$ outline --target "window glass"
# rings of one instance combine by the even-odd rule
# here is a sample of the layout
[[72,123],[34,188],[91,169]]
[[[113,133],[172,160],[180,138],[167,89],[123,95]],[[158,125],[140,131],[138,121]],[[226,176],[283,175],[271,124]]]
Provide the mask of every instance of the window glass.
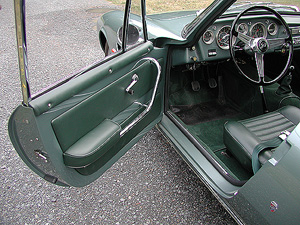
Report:
[[[211,4],[215,0],[207,0],[203,1],[195,0],[187,0],[183,1],[175,0],[146,0],[147,22],[147,28],[149,39],[154,38],[158,36],[165,37],[170,37],[178,40],[182,39],[181,34],[182,30],[186,25],[191,23],[201,12]],[[165,26],[163,30],[157,28],[162,24]]]
[[187,0],[183,1],[177,0],[148,0],[146,1],[147,7],[147,15],[170,12],[179,11],[198,11],[204,9],[210,5],[214,0],[200,0],[202,1],[196,0]]
[[133,13],[133,14],[141,16],[142,15],[141,11],[142,13],[141,8],[141,0],[131,0],[131,13]]
[[129,27],[127,35],[127,47],[130,47],[140,43],[144,41],[143,27],[142,20],[142,13],[141,0],[132,0],[131,5],[131,10],[129,18]]
[[[261,3],[265,2],[268,3],[272,2],[272,3],[284,5],[289,6],[298,6],[296,7],[300,8],[300,1],[298,0],[253,0],[250,2],[255,3]],[[245,1],[243,0],[238,0],[237,3],[245,3]],[[282,10],[284,9],[283,7]]]
[[[132,0],[131,3],[131,7],[129,17],[129,22],[128,26],[126,44],[126,48],[130,48],[144,41],[143,34],[143,30],[142,19],[141,14],[142,16],[141,9],[141,0]],[[122,45],[123,37],[123,26],[120,26],[117,33],[118,39],[118,44],[117,49],[120,50]],[[123,1],[117,0],[112,0],[112,2],[116,4],[121,6],[123,3]],[[114,52],[114,50],[111,51]]]
[[[26,24],[27,40],[28,58],[29,80],[32,95],[33,94],[44,88],[73,73],[104,58],[105,54],[105,39],[104,35],[100,35],[100,29],[109,23],[109,18],[114,18],[119,24],[123,24],[123,11],[125,3],[116,5],[111,2],[95,0],[84,1],[80,0],[64,1],[48,1],[45,3],[42,1],[29,1],[26,1]],[[106,35],[116,37],[117,27],[114,30],[106,29]],[[104,14],[115,12],[116,9],[119,13],[100,19]]]

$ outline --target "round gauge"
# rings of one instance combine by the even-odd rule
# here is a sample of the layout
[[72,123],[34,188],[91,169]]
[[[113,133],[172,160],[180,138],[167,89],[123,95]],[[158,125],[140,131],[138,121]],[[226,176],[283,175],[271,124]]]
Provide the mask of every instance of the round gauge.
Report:
[[268,33],[273,36],[277,34],[278,28],[277,24],[275,23],[271,23],[270,25],[269,23],[268,29]]
[[204,43],[209,45],[210,44],[214,41],[214,35],[212,31],[211,30],[207,30],[203,35],[203,41]]
[[218,45],[221,49],[229,49],[229,39],[231,27],[227,25],[228,26],[223,26],[219,31],[216,38],[218,39],[216,40]]
[[248,30],[248,25],[244,23],[242,23],[238,25],[237,30],[239,32],[245,34],[247,34]]
[[259,22],[257,23],[256,23],[251,27],[250,32],[250,36],[254,38],[262,37],[266,38],[267,34],[267,32],[266,28],[264,24],[260,22]]

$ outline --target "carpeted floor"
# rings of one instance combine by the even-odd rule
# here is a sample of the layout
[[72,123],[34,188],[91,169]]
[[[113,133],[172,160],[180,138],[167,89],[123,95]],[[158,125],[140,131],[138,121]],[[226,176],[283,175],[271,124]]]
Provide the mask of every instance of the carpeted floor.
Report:
[[192,106],[177,106],[175,107],[177,112],[176,114],[185,124],[189,125],[193,125],[201,123],[209,122],[219,120],[223,118],[228,118],[233,117],[239,114],[240,113],[233,108],[227,105],[222,105],[220,104],[216,101],[209,101],[211,102],[207,102]]
[[247,171],[243,170],[241,166],[231,155],[226,152],[226,148],[223,142],[223,129],[224,125],[227,121],[234,120],[239,120],[244,119],[250,117],[246,114],[242,113],[227,105],[221,105],[216,101],[212,101],[192,106],[174,106],[175,111],[177,116],[185,123],[185,127],[190,131],[192,135],[198,139],[220,163],[228,169],[236,178],[241,180],[248,179],[252,176]]

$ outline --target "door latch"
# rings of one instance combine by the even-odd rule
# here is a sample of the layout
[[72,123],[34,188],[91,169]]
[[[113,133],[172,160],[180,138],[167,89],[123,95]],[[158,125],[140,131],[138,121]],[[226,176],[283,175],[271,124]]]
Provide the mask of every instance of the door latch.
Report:
[[46,162],[48,162],[48,155],[44,152],[38,149],[36,150],[34,150],[36,156],[42,159]]
[[130,89],[138,82],[139,78],[137,74],[135,74],[132,76],[132,80],[130,84],[126,89],[125,91],[131,95],[135,94],[134,93],[134,90]]

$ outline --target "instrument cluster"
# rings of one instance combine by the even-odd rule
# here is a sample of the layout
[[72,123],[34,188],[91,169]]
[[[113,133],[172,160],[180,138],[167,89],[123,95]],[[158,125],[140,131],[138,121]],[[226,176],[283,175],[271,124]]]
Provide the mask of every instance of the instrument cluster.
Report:
[[[263,20],[265,21],[243,21],[239,23],[237,27],[237,31],[252,37],[254,38],[261,37],[267,38],[268,34],[270,36],[276,36],[278,33],[279,28],[277,23],[275,21],[271,21],[267,19]],[[203,42],[207,45],[212,45],[215,43],[220,49],[227,50],[229,49],[229,37],[231,29],[231,26],[226,24],[220,24],[221,25],[217,24],[212,26],[207,30],[205,32],[202,37]]]

